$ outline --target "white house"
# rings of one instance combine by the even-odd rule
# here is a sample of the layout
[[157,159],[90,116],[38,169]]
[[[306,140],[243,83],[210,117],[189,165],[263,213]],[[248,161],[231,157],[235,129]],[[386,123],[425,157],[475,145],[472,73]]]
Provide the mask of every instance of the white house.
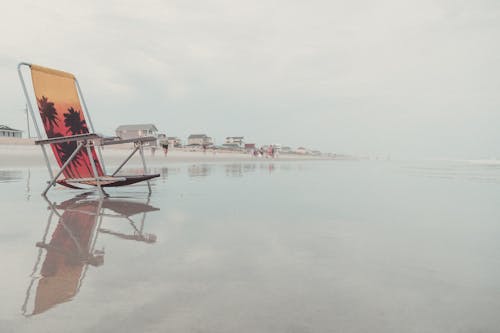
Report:
[[[133,125],[123,125],[119,126],[116,130],[116,135],[123,139],[128,139],[140,137],[154,137],[158,138],[158,130],[155,125],[151,124],[135,124]],[[158,144],[154,141],[146,143],[151,146],[155,146]]]
[[21,138],[22,136],[22,131],[20,130],[14,129],[4,125],[0,125],[0,137],[10,137]]
[[191,134],[188,138],[188,145],[210,146],[213,145],[213,141],[211,137],[209,137],[205,134]]
[[225,142],[225,144],[230,145],[238,145],[238,147],[242,148],[244,144],[244,138],[243,136],[239,136],[237,137],[226,137]]
[[168,137],[167,139],[170,147],[181,147],[182,145],[181,139],[177,137]]
[[296,154],[300,154],[303,155],[308,154],[308,149],[307,149],[303,147],[298,147],[295,151]]

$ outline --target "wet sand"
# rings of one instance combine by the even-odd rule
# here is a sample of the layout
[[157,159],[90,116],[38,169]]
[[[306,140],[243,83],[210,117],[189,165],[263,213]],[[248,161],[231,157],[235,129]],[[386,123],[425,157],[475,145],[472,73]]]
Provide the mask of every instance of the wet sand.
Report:
[[79,191],[58,187],[49,193],[50,203],[40,196],[47,177],[44,167],[1,169],[0,174],[0,209],[2,213],[0,239],[2,258],[0,317],[0,331],[9,333],[54,332],[350,332],[496,332],[500,326],[500,248],[498,241],[500,234],[500,168],[470,164],[428,163],[401,165],[394,162],[278,161],[236,162],[230,160],[222,163],[180,163],[152,166],[161,176],[153,180],[151,197],[144,184],[110,190],[111,198],[86,197]]

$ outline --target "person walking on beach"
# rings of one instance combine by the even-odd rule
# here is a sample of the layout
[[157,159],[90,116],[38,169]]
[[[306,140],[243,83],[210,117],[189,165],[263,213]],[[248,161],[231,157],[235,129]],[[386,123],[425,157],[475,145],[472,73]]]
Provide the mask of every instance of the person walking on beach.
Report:
[[164,153],[165,156],[167,156],[168,152],[168,141],[167,143],[163,143],[162,146]]

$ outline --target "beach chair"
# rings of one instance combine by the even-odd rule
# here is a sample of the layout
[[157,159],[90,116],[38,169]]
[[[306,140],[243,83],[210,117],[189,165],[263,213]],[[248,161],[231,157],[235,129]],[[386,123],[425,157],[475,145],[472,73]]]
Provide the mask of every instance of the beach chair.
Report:
[[[50,188],[58,184],[77,189],[81,189],[88,186],[97,187],[102,197],[104,193],[102,188],[128,185],[147,180],[149,192],[151,192],[151,186],[149,180],[159,176],[159,174],[148,174],[143,148],[143,145],[156,141],[156,137],[141,137],[129,139],[123,139],[116,137],[109,138],[96,134],[77,79],[73,74],[23,62],[18,65],[18,72],[28,106],[38,138],[34,143],[41,147],[51,179],[41,195],[46,195]],[[125,143],[134,143],[134,148],[115,171],[109,175],[106,171],[101,152],[101,146]],[[132,157],[138,150],[142,161],[144,174],[136,175],[124,175],[118,174],[122,168]],[[46,149],[47,144],[51,147],[59,169],[54,176]],[[29,68],[34,95],[29,95],[24,78],[29,75],[21,69]],[[37,120],[39,118],[46,135],[42,136]],[[34,109],[33,104],[37,105],[39,116],[37,118]]]

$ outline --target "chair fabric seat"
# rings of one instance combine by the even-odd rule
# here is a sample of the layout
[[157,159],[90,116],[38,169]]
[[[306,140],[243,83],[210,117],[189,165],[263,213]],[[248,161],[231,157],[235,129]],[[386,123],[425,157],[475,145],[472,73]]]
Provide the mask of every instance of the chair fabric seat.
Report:
[[[99,182],[101,187],[116,187],[130,185],[139,182],[155,178],[160,176],[160,174],[149,174],[145,175],[128,175],[110,176],[100,177]],[[58,184],[71,188],[76,189],[81,189],[83,188],[75,184],[83,185],[97,186],[97,182],[96,179],[90,178],[85,178],[75,179],[69,178],[67,179],[62,179],[57,181]]]

